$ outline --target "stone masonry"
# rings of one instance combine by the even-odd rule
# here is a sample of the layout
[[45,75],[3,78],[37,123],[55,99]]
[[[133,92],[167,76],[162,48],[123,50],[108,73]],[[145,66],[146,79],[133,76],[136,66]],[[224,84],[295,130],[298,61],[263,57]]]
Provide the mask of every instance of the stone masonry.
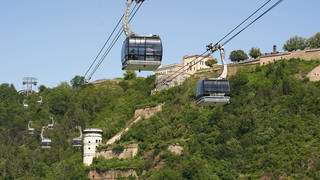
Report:
[[96,156],[98,157],[100,156],[105,158],[106,159],[118,158],[119,159],[126,159],[135,157],[138,153],[138,144],[134,143],[127,145],[122,152],[116,152],[112,149],[110,148],[106,150],[103,150],[99,152],[97,152]]
[[308,77],[310,81],[320,81],[320,66],[317,66],[317,67],[312,70],[312,71],[308,73],[307,77]]
[[125,170],[112,169],[105,172],[99,172],[95,170],[90,170],[89,174],[88,175],[90,180],[117,180],[118,178],[122,178],[135,177],[135,179],[139,179],[138,178],[136,171],[131,169]]

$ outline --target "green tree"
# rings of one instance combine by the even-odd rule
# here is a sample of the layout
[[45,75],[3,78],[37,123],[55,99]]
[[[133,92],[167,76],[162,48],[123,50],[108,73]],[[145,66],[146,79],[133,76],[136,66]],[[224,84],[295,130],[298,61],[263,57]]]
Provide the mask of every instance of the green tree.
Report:
[[135,71],[131,70],[127,70],[123,75],[124,75],[124,80],[131,80],[136,78],[136,74]]
[[39,88],[38,88],[40,93],[46,90],[48,88],[44,85],[40,85]]
[[310,48],[320,48],[320,32],[317,33],[313,36],[307,40],[308,44]]
[[153,171],[151,176],[146,178],[152,180],[165,179],[174,179],[176,180],[183,179],[183,178],[180,173],[171,169],[160,169]]
[[248,59],[248,55],[242,50],[235,50],[231,52],[229,57],[231,61],[238,61],[238,62],[243,60]]
[[283,49],[290,52],[292,51],[299,50],[304,50],[307,46],[307,42],[306,38],[301,37],[297,36],[293,36],[295,37],[292,37],[284,44]]
[[210,67],[214,67],[212,66],[217,63],[217,59],[212,57],[211,58],[206,61],[205,60],[205,65]]
[[250,52],[249,53],[250,57],[254,58],[255,59],[260,56],[261,56],[261,52],[259,48],[251,48]]
[[4,98],[8,98],[12,96],[17,95],[17,93],[15,88],[12,83],[10,86],[10,84],[4,83],[5,84],[1,84],[0,87],[0,98],[2,102]]
[[76,75],[70,82],[73,87],[79,87],[83,85],[84,85],[85,81],[85,78],[82,76]]

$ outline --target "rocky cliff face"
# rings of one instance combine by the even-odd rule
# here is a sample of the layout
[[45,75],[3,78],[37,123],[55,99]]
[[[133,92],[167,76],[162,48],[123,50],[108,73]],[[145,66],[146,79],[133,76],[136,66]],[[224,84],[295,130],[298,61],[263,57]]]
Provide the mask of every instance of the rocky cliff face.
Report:
[[312,70],[312,71],[308,73],[307,77],[308,77],[310,81],[320,81],[320,66],[317,66],[317,67]]
[[[122,130],[114,136],[108,140],[106,144],[110,145],[121,139],[122,135],[130,129],[134,124],[139,122],[142,118],[149,118],[155,114],[161,111],[162,111],[162,106],[165,104],[161,104],[159,105],[154,107],[139,109],[136,110],[134,116],[128,125]],[[127,159],[135,157],[138,153],[138,144],[134,143],[131,143],[124,147],[124,149],[120,152],[110,148],[106,150],[102,150],[98,152],[96,152],[96,157],[102,157],[106,159],[118,158],[119,159]],[[134,170],[130,169],[126,170],[120,169],[112,169],[105,172],[99,172],[95,170],[91,170],[88,175],[90,180],[91,179],[111,179],[109,180],[117,179],[123,177],[136,177],[134,178],[138,179],[137,173]]]
[[154,107],[139,109],[136,110],[133,118],[130,122],[125,128],[110,139],[108,140],[106,144],[108,145],[112,144],[117,141],[121,139],[121,136],[131,128],[133,124],[137,123],[143,118],[149,118],[158,112],[162,111],[162,106],[165,104],[161,104],[159,105]]
[[138,179],[137,173],[133,170],[131,169],[125,170],[111,169],[111,170],[104,172],[100,172],[93,170],[90,171],[88,177],[91,180],[117,180],[118,178],[122,178],[135,177],[133,178]]
[[162,106],[165,104],[161,104],[159,105],[154,107],[139,109],[138,108],[135,112],[134,118],[136,118],[140,116],[141,117],[145,118],[149,118],[155,114],[156,113],[161,111],[162,110]]
[[114,150],[110,148],[109,149],[98,152],[97,152],[96,156],[99,157],[104,157],[106,159],[118,158],[119,159],[126,159],[135,157],[138,153],[138,144],[134,143],[127,145],[121,152],[117,152]]

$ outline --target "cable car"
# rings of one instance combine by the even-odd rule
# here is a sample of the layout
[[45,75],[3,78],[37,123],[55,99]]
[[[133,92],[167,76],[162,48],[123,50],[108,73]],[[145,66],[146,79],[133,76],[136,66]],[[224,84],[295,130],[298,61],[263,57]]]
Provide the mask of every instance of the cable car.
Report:
[[34,134],[35,129],[31,127],[31,125],[32,121],[29,121],[28,124],[28,134],[30,134],[30,135]]
[[50,140],[52,139],[46,138],[45,139],[43,135],[45,128],[46,130],[46,126],[44,126],[42,127],[41,136],[41,148],[48,149],[46,148],[51,148],[52,141]]
[[82,145],[82,139],[80,138],[73,138],[72,141],[72,146],[75,147],[81,147]]
[[35,130],[34,128],[28,128],[28,134],[33,135]]
[[220,53],[222,63],[223,69],[223,70],[219,77],[217,78],[209,78],[200,80],[197,84],[196,89],[196,101],[197,105],[223,105],[229,103],[230,99],[230,85],[228,80],[226,79],[228,71],[227,64],[225,59],[225,55],[223,46],[219,45],[208,45],[207,47],[212,53],[219,49]]
[[26,109],[30,106],[26,103],[26,100],[24,100],[23,103],[24,108]]
[[54,127],[55,122],[52,116],[48,117],[51,119],[52,123],[48,124],[47,127],[49,129],[53,129]]
[[39,100],[37,102],[38,104],[42,104],[43,100],[42,101],[42,96],[39,96]]
[[[129,26],[130,7],[133,0],[127,0],[126,8],[125,10],[123,23],[123,27],[126,37],[123,43],[121,55],[122,70],[135,70],[152,71],[157,69],[161,65],[162,55],[163,54],[162,47],[162,43],[160,37],[157,35],[149,35],[145,36],[141,35],[137,35],[136,33],[132,32]],[[137,4],[143,2],[143,0],[134,0]]]
[[41,148],[42,148],[46,149],[51,148],[52,141],[50,140],[52,139],[45,138],[41,140]]
[[161,40],[159,36],[155,35],[145,36],[131,35],[125,39],[122,49],[122,70],[128,70],[151,71],[155,70],[161,65],[162,55],[163,53]]
[[224,79],[202,79],[204,80],[200,80],[197,84],[196,91],[196,99],[197,105],[211,105],[218,104],[222,105],[230,102],[230,88],[229,81]]
[[54,125],[53,124],[49,124],[47,125],[48,129],[53,129]]
[[79,129],[80,135],[81,136],[72,139],[72,146],[75,147],[81,147],[82,145],[82,130],[80,126],[75,127],[78,129]]

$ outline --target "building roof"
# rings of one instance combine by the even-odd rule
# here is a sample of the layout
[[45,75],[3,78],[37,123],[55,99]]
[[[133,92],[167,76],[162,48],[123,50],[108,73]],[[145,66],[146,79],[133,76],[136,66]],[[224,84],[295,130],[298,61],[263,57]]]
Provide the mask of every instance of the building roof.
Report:
[[101,133],[102,135],[103,131],[104,130],[97,128],[86,128],[88,129],[85,129],[84,128],[83,133]]

